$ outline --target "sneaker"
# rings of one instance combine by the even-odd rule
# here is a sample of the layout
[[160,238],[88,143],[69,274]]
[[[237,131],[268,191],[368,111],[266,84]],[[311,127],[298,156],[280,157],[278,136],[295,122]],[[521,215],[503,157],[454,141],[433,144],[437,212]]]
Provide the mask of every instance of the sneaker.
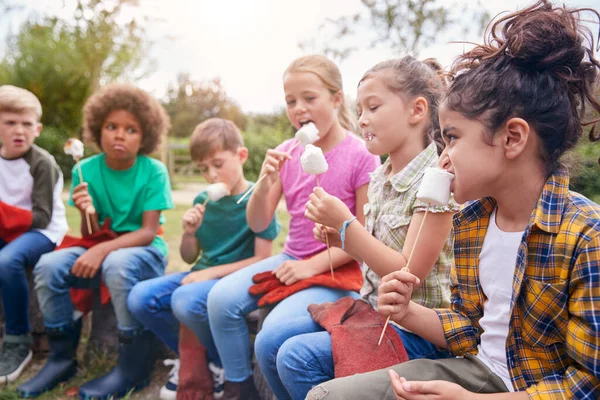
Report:
[[222,397],[224,393],[225,377],[225,373],[224,368],[216,366],[213,362],[209,362],[208,367],[213,377],[213,398],[217,399]]
[[0,383],[12,382],[18,378],[26,367],[30,362],[32,358],[32,353],[29,343],[13,343],[5,341],[0,350]]
[[179,379],[180,359],[167,359],[162,362],[166,366],[173,366],[169,374],[169,379],[167,383],[162,387],[159,394],[159,398],[162,400],[176,400],[177,394],[177,388]]

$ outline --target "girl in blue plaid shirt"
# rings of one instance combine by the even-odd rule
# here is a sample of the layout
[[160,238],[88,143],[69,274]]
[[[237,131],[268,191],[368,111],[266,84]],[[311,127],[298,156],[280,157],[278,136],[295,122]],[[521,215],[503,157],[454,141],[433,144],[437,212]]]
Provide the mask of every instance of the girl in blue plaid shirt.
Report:
[[[455,216],[455,266],[453,270],[452,307],[433,310],[410,301],[412,289],[420,279],[404,270],[384,277],[379,289],[379,312],[458,357],[439,360],[416,360],[394,366],[391,371],[382,370],[331,381],[312,390],[307,399],[536,399],[600,399],[600,207],[580,194],[569,191],[569,176],[560,163],[560,155],[575,146],[583,131],[584,104],[600,112],[597,96],[600,62],[593,57],[594,37],[581,25],[582,11],[555,6],[546,0],[500,19],[491,26],[489,40],[463,55],[454,68],[456,74],[440,108],[440,123],[447,146],[442,158],[445,168],[456,175],[451,187],[458,202],[472,201]],[[599,12],[587,9],[595,20],[600,19]]]

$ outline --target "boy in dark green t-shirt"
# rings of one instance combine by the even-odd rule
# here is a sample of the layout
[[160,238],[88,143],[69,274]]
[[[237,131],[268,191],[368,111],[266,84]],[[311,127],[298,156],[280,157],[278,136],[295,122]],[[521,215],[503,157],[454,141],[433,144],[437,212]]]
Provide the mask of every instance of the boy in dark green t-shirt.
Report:
[[[178,354],[178,327],[180,322],[193,331],[206,349],[209,361],[209,368],[215,376],[223,375],[220,358],[214,343],[208,322],[207,300],[210,289],[221,278],[270,256],[272,251],[272,243],[281,229],[275,217],[263,232],[255,233],[250,229],[246,221],[246,208],[247,198],[239,204],[236,203],[253,184],[244,178],[243,165],[248,157],[248,150],[243,145],[243,140],[238,128],[229,120],[212,118],[197,126],[190,140],[191,157],[200,167],[203,175],[209,183],[221,182],[229,188],[231,194],[216,201],[206,201],[207,193],[203,192],[196,197],[193,207],[184,214],[183,221],[184,232],[180,248],[182,258],[193,266],[191,272],[177,273],[143,282],[135,286],[129,297],[129,307],[134,316],[153,332],[174,351]],[[175,382],[170,382],[161,390],[161,399],[173,398],[176,390]],[[224,389],[217,384],[214,389],[216,397]]]
[[[120,397],[147,384],[151,363],[151,353],[154,336],[128,311],[127,298],[134,285],[140,281],[163,275],[167,261],[167,248],[164,241],[157,234],[163,221],[162,211],[173,207],[167,169],[161,162],[147,156],[157,148],[161,137],[165,135],[169,127],[169,118],[160,104],[143,90],[127,85],[108,85],[92,95],[84,107],[84,136],[97,144],[103,152],[81,162],[81,172],[86,182],[80,182],[78,173],[74,172],[69,203],[81,211],[81,231],[84,238],[91,241],[104,223],[109,221],[112,230],[119,236],[89,248],[72,247],[45,254],[36,265],[34,270],[36,290],[49,338],[50,356],[45,366],[34,378],[18,387],[18,391],[22,397],[34,397],[73,376],[76,371],[75,355],[81,328],[81,312],[75,310],[69,292],[70,288],[98,288],[102,279],[109,290],[117,321],[120,343],[118,364],[106,375],[80,386],[80,398],[102,398]],[[87,215],[90,219],[91,227],[86,223]]]

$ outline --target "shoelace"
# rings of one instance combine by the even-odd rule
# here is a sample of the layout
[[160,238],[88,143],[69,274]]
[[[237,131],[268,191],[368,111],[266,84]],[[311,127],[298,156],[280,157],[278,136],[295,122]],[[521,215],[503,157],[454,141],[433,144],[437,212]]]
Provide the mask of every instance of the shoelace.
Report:
[[176,385],[178,385],[179,378],[180,360],[178,359],[165,359],[162,363],[166,366],[172,366],[172,368],[168,375],[169,377],[169,381]]

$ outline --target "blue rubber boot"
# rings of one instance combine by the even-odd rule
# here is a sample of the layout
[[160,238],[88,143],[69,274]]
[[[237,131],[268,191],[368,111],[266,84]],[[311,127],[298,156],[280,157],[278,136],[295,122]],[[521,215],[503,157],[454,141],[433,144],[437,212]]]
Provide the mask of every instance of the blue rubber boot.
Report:
[[17,388],[18,395],[23,398],[34,398],[45,392],[50,390],[60,383],[68,380],[76,374],[77,369],[76,352],[80,337],[82,322],[80,318],[78,320],[69,325],[59,328],[46,328],[47,335],[50,349],[50,354],[46,363],[37,375]]
[[135,331],[119,331],[119,358],[116,366],[105,375],[89,382],[80,387],[79,394],[80,399],[89,400],[107,400],[113,398],[120,398],[130,393],[141,389],[148,385],[149,381],[149,377],[154,359],[153,354],[153,345],[156,343],[154,334],[147,330],[139,330]]

